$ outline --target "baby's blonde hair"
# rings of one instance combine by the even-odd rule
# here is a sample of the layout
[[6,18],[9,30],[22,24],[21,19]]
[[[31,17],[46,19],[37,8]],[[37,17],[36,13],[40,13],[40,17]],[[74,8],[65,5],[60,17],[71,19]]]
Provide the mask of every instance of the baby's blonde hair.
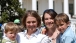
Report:
[[5,33],[6,33],[10,31],[14,32],[12,33],[17,33],[19,28],[18,25],[12,22],[8,22],[5,27]]

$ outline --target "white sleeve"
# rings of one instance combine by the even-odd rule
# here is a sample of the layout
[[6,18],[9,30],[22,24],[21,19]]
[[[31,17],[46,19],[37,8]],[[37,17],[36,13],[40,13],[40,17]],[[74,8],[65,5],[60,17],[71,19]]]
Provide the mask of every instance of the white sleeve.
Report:
[[20,37],[18,33],[16,38],[17,42],[18,43],[20,43]]
[[51,39],[50,41],[48,36],[46,36],[42,38],[41,43],[51,43]]

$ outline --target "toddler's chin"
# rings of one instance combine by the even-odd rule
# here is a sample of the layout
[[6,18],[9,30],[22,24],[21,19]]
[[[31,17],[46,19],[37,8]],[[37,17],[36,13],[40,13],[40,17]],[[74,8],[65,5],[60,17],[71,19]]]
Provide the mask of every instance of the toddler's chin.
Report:
[[13,41],[16,39],[14,38],[10,39]]

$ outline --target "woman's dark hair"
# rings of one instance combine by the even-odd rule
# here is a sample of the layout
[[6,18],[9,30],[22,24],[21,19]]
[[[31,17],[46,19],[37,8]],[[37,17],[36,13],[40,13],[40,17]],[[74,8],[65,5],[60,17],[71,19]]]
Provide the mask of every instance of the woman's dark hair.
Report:
[[57,13],[52,9],[46,9],[43,13],[42,20],[45,25],[44,20],[45,18],[44,17],[45,13],[49,14],[52,18],[53,19],[56,17]]

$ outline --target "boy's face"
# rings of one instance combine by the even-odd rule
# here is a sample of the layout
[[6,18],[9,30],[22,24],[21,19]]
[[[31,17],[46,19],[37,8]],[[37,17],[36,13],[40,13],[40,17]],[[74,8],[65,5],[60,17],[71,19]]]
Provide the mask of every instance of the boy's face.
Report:
[[66,22],[59,22],[61,23],[56,23],[58,27],[58,29],[61,33],[65,33],[64,32],[67,28],[69,26],[69,22],[65,23]]
[[7,37],[11,40],[15,40],[16,36],[17,33],[10,31],[9,30],[6,34],[5,32],[6,36]]

